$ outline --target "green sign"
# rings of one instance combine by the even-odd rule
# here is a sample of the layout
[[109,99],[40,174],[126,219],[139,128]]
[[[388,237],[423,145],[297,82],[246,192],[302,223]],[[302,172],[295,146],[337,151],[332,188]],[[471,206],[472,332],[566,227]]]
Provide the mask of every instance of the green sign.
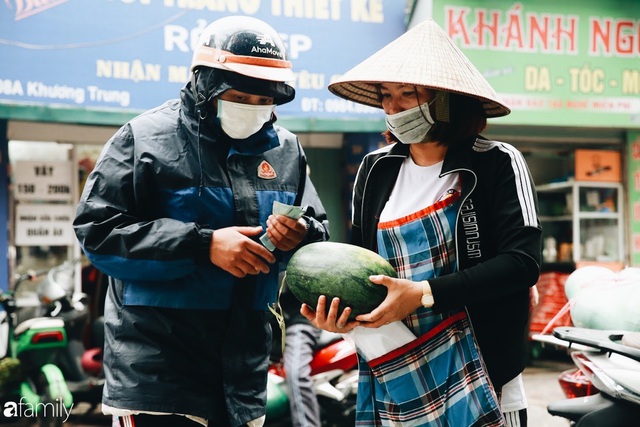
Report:
[[513,111],[511,115],[496,121],[502,124],[522,124],[640,128],[640,2],[636,0],[586,0],[574,1],[542,0],[517,2],[494,0],[434,0],[432,15],[483,74]]

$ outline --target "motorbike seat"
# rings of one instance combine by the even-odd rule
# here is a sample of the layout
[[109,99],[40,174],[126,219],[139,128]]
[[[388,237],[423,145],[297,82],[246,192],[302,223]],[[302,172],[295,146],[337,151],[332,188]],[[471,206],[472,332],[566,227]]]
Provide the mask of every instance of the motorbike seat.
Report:
[[624,345],[638,349],[640,349],[640,332],[626,332],[622,337],[620,342]]
[[22,322],[16,327],[13,334],[17,337],[25,332],[30,329],[43,329],[64,328],[64,322],[62,319],[56,318],[37,317],[26,320]]
[[558,416],[568,419],[575,422],[579,420],[588,413],[609,407],[614,405],[613,401],[603,396],[601,392],[594,395],[584,397],[580,397],[551,402],[547,406],[547,410],[551,415]]

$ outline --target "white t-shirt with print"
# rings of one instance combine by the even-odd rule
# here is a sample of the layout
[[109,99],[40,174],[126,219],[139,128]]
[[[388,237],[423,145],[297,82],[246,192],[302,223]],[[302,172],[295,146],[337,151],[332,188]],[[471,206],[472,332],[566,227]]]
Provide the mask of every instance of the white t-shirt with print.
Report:
[[460,181],[457,173],[452,173],[442,178],[438,178],[442,168],[442,161],[430,166],[418,166],[409,156],[402,164],[394,187],[380,217],[380,222],[384,222],[399,219],[420,211],[451,195],[452,191],[460,191]]

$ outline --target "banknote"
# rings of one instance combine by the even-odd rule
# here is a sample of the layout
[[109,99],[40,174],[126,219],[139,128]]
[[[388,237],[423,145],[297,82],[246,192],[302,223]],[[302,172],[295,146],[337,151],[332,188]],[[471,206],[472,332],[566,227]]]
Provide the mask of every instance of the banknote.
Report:
[[[306,211],[306,206],[299,206],[289,205],[276,201],[273,202],[272,213],[274,215],[283,215],[296,220],[303,216]],[[266,231],[260,238],[261,243],[270,251],[275,250],[275,247],[268,237]]]

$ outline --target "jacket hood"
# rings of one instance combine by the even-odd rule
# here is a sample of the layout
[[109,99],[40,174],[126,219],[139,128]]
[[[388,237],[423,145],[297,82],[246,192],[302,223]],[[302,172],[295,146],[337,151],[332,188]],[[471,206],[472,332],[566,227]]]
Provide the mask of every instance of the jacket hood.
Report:
[[201,117],[192,88],[192,82],[188,82],[181,90],[180,95],[180,119],[184,125],[188,133],[200,143],[205,142],[228,145],[230,149],[229,155],[236,153],[247,155],[260,154],[279,145],[279,140],[274,125],[276,118],[274,113],[273,119],[265,124],[258,132],[243,140],[239,140],[231,138],[223,131],[217,118],[207,116]]

